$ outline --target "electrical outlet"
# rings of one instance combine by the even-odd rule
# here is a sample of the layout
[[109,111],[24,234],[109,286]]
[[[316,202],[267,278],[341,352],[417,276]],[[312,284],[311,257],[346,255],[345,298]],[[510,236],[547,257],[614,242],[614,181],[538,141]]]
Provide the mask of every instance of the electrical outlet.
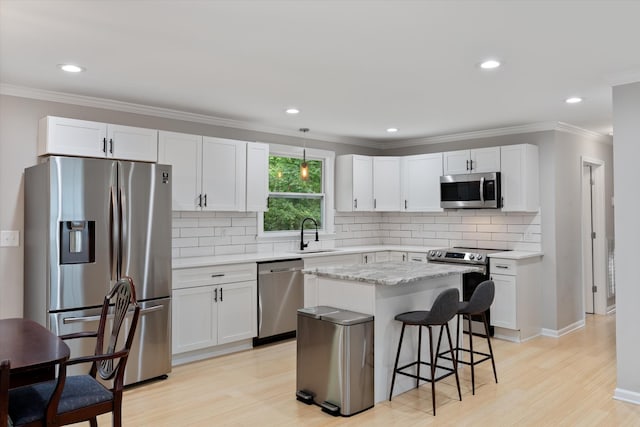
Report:
[[4,230],[0,232],[0,247],[19,247],[19,230]]

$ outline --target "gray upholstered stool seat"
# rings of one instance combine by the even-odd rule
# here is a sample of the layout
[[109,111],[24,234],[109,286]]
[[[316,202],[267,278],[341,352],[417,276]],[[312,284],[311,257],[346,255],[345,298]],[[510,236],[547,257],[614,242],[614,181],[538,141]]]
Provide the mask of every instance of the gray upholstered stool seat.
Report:
[[[486,316],[486,312],[492,304],[495,293],[495,287],[494,282],[490,280],[486,280],[478,285],[468,301],[459,302],[457,311],[458,319],[458,324],[456,336],[457,347],[455,348],[457,362],[471,367],[472,390],[472,394],[475,394],[475,365],[491,359],[495,381],[498,382],[497,375],[489,331],[489,327]],[[460,316],[468,321],[468,330],[463,333],[469,335],[469,348],[463,348],[459,337],[460,329]],[[486,337],[489,351],[489,353],[481,352],[473,349],[473,335]],[[481,316],[483,321],[484,329],[484,334],[472,332],[472,316]],[[459,358],[459,351],[469,353],[469,362]],[[447,354],[443,353],[441,357],[448,359]]]
[[[458,289],[447,289],[437,296],[430,310],[426,311],[411,311],[397,315],[394,319],[402,322],[402,328],[394,368],[389,398],[391,401],[395,382],[396,374],[400,374],[416,379],[416,389],[421,380],[431,383],[432,395],[432,404],[434,415],[436,414],[435,397],[435,382],[454,374],[460,401],[461,393],[457,369],[457,364],[448,323],[457,314],[459,294]],[[418,326],[418,351],[417,360],[398,368],[399,358],[406,325],[413,326]],[[444,330],[446,330],[449,346],[448,352],[451,356],[453,367],[437,365],[441,340]],[[430,361],[426,362],[421,361],[421,353],[422,327],[427,327],[429,336]],[[432,326],[440,326],[437,349],[433,349]],[[430,377],[420,377],[420,365],[426,365],[430,367]],[[436,367],[446,372],[440,376],[436,377]],[[415,374],[404,371],[415,366]]]

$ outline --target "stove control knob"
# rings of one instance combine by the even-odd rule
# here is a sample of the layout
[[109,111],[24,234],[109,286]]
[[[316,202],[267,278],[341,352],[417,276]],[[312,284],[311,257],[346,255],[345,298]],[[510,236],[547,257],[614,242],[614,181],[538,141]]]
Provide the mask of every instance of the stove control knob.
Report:
[[481,261],[483,257],[483,255],[481,254],[477,254],[476,259],[479,261]]
[[474,254],[470,254],[469,257],[470,260],[474,260],[475,259],[475,255]]
[[436,254],[436,256],[440,257],[442,256],[442,252],[441,251],[437,251]]
[[435,255],[435,251],[431,250],[430,252],[429,250],[429,256],[433,257]]

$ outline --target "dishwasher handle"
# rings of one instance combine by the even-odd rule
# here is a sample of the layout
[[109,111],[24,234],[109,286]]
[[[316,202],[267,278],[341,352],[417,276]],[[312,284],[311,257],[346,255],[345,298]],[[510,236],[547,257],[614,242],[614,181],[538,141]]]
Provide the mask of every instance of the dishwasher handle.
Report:
[[267,274],[278,273],[289,272],[302,271],[302,268],[298,267],[291,267],[289,268],[274,268],[266,271],[262,271],[258,274],[263,274],[261,275]]

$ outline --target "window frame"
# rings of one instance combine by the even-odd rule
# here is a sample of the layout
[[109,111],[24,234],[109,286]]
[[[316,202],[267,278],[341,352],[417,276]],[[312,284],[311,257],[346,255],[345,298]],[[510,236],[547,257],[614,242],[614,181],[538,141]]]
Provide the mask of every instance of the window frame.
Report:
[[[274,192],[274,194],[285,194],[300,197],[322,194],[322,216],[323,214],[322,228],[318,230],[320,235],[326,236],[334,234],[334,219],[335,215],[334,202],[334,173],[335,153],[331,151],[311,148],[306,148],[306,158],[309,160],[318,160],[322,162],[322,193],[286,193]],[[264,212],[258,213],[258,238],[261,240],[289,240],[292,238],[299,237],[299,230],[273,231],[264,231]],[[298,158],[302,161],[303,155],[303,148],[301,147],[277,144],[269,144],[269,156],[276,156]],[[271,197],[272,191],[267,195]]]

